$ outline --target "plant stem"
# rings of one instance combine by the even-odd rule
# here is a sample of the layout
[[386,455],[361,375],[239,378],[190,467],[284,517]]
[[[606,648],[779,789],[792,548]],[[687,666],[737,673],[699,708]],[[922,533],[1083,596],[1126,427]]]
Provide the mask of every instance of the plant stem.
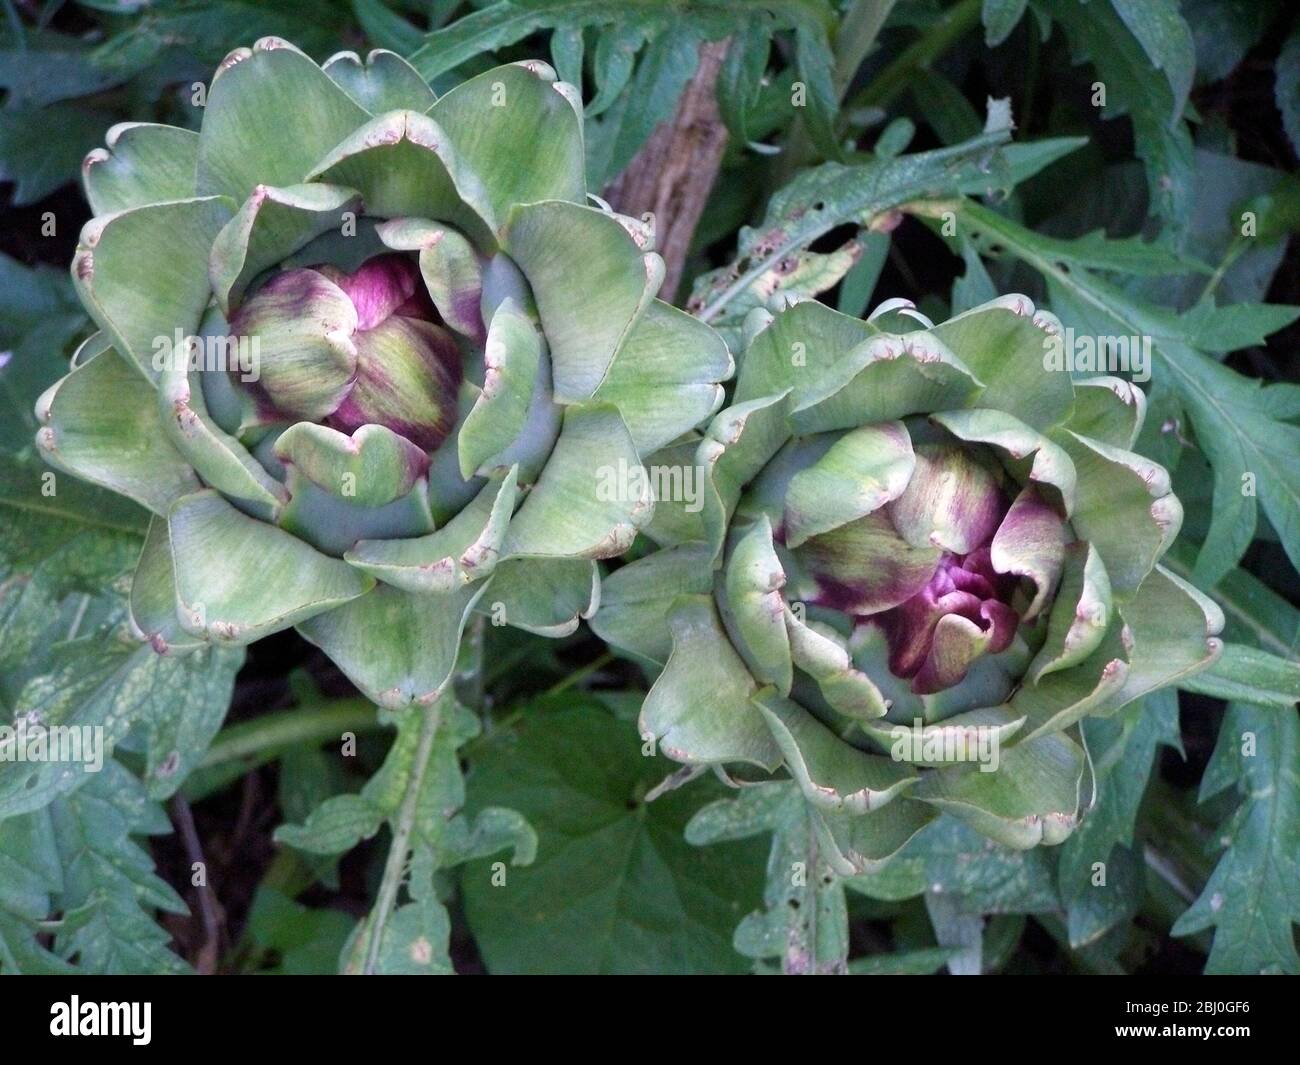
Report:
[[1208,280],[1197,302],[1205,302],[1214,294],[1226,273],[1236,262],[1248,247],[1248,241],[1236,236],[1228,248],[1222,260]]
[[1146,866],[1154,872],[1189,905],[1195,901],[1196,894],[1182,879],[1178,871],[1168,859],[1154,848],[1151,844],[1147,842],[1143,849],[1143,855]]
[[908,87],[911,74],[917,70],[926,69],[979,21],[981,0],[962,0],[943,14],[930,29],[905,49],[847,105],[850,110],[872,107],[883,108]]
[[424,708],[421,729],[407,784],[393,829],[393,839],[387,858],[376,903],[367,922],[365,960],[362,972],[370,976],[376,973],[383,933],[396,901],[404,876],[417,809],[441,716],[439,700]]
[[680,283],[694,233],[720,168],[728,134],[719,114],[715,87],[731,40],[708,41],[700,45],[698,67],[682,94],[674,118],[660,124],[604,195],[622,213],[636,215],[651,213],[654,218],[656,250],[666,264],[660,297],[672,303]]
[[569,674],[544,692],[544,697],[556,695],[581,682],[615,659],[611,652],[606,652],[587,664]]
[[201,974],[211,975],[217,971],[220,951],[221,924],[214,893],[206,874],[206,861],[201,843],[190,807],[183,794],[175,794],[170,803],[172,818],[184,847],[191,867],[200,866],[204,868],[204,875],[195,888],[198,904],[199,915],[204,937],[194,960],[195,969]]
[[858,0],[845,15],[836,35],[834,52],[836,63],[833,78],[837,99],[842,100],[858,69],[869,54],[881,30],[897,0]]
[[[768,901],[785,920],[785,944],[780,963],[782,972],[789,975],[846,974],[849,948],[847,908],[843,881],[830,870],[822,856],[812,810],[800,796],[795,796],[797,805],[792,820],[774,833],[769,868]],[[802,866],[802,877],[797,881],[793,879],[796,864]]]
[[811,813],[803,810],[804,823],[800,825],[800,841],[803,845],[805,887],[803,891],[803,904],[791,920],[781,961],[781,972],[786,975],[814,974],[818,972],[821,961],[818,931],[818,906],[819,854],[815,833],[811,827]]
[[228,726],[220,731],[197,768],[206,769],[247,758],[264,760],[285,749],[308,744],[319,744],[347,732],[375,731],[380,729],[374,705],[362,697],[318,703],[309,703]]
[[73,640],[77,635],[90,603],[90,596],[83,593],[80,597],[80,601],[77,608],[65,639],[69,641]]
[[[842,101],[858,69],[874,45],[879,32],[897,0],[857,0],[845,15],[835,35],[834,48],[835,65],[832,80],[837,103]],[[785,151],[775,163],[772,184],[776,187],[786,184],[797,170],[811,162],[815,154],[806,123],[796,116]]]

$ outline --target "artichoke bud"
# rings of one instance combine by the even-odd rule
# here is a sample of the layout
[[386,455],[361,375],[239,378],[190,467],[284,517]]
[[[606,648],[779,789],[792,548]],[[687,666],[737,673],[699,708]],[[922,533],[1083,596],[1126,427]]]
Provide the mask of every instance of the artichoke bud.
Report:
[[929,544],[960,555],[968,554],[991,537],[1006,507],[994,473],[967,451],[952,445],[923,445],[915,449],[916,468],[903,494],[889,506],[891,520],[903,538],[916,548]]
[[413,262],[403,254],[373,257],[351,274],[329,265],[287,270],[274,276],[232,316],[231,332],[256,343],[258,379],[248,386],[283,420],[304,419],[350,433],[369,423],[388,427],[425,452],[435,450],[453,429],[461,370],[459,353],[449,334],[433,322],[438,316]]
[[329,265],[318,266],[316,270],[338,286],[347,296],[356,311],[358,331],[370,330],[380,325],[394,314],[424,318],[433,318],[433,309],[413,263],[404,254],[380,255],[365,262],[352,274]]
[[458,351],[450,333],[428,321],[394,314],[372,329],[357,335],[358,360],[356,380],[347,396],[326,423],[348,434],[367,424],[384,425],[427,452],[434,451],[453,430],[457,412],[457,391],[462,377]]
[[[888,670],[919,695],[933,694],[959,684],[980,655],[1001,653],[1010,646],[1022,621],[1030,621],[1053,591],[1065,549],[1064,519],[1031,493],[1010,504],[1003,484],[1008,480],[992,454],[978,445],[926,442],[913,445],[913,469],[902,490],[877,510],[795,547],[795,557],[812,579],[811,603],[847,613],[856,623],[879,625],[888,643]],[[1048,544],[1049,574],[1021,560],[1022,547],[1014,541],[1034,523],[1034,542]],[[1032,597],[1021,592],[1021,577],[1032,579],[1038,588]]]
[[652,516],[646,492],[600,491],[606,470],[639,468],[642,459],[697,428],[716,412],[735,364],[723,339],[706,324],[656,299],[658,258],[643,251],[650,232],[588,204],[581,99],[545,63],[510,64],[482,73],[440,96],[396,53],[339,54],[322,65],[277,37],[232,52],[213,78],[198,132],[143,122],[115,128],[82,170],[92,211],[72,265],[72,286],[99,327],[64,379],[41,400],[38,443],[49,462],[142,504],[153,514],[132,621],[156,649],[195,649],[207,642],[248,643],[295,625],[374,701],[390,708],[437,701],[450,679],[460,638],[489,579],[513,626],[548,635],[568,635],[599,605],[598,559],[617,554]]
[[749,312],[732,406],[715,416],[693,454],[706,479],[700,516],[692,522],[688,506],[652,527],[661,547],[607,577],[593,628],[603,639],[662,668],[642,707],[640,726],[672,759],[748,781],[782,767],[798,787],[829,863],[846,874],[876,871],[938,814],[956,818],[1011,848],[1060,843],[1086,814],[1091,770],[1076,726],[1210,665],[1221,651],[1222,612],[1212,600],[1159,564],[1181,515],[1166,470],[1135,452],[1144,408],[1128,384],[1109,377],[1086,383],[1047,368],[1042,351],[1057,321],[1014,294],[932,324],[905,301],[888,301],[864,323],[816,302]]
[[269,406],[289,418],[319,420],[333,412],[352,387],[357,371],[357,351],[354,340],[358,325],[357,311],[346,293],[321,273],[311,269],[293,269],[277,274],[239,308],[230,321],[231,334],[250,344],[257,380],[249,386],[261,395]]
[[1009,593],[1008,581],[993,569],[987,548],[981,548],[963,557],[946,553],[925,587],[899,606],[879,616],[889,645],[889,669],[895,676],[911,680],[914,693],[932,694],[960,683],[975,660],[985,652],[996,654],[1009,648],[1021,618],[1003,598]]

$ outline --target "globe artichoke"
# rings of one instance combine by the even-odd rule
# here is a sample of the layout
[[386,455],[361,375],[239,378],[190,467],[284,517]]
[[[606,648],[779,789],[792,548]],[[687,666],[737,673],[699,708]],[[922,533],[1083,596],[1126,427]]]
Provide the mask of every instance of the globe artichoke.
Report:
[[663,273],[648,224],[586,203],[581,100],[542,62],[494,68],[439,97],[393,52],[341,53],[320,66],[284,40],[268,38],[229,54],[212,79],[199,132],[148,124],[117,125],[84,163],[84,186],[95,216],[83,229],[72,268],[76,291],[100,330],[79,349],[71,372],[40,399],[38,446],[50,464],[136,500],[155,515],[133,580],[133,621],[162,654],[214,643],[243,644],[292,625],[326,652],[365,693],[388,707],[435,699],[445,684],[469,612],[551,635],[571,630],[597,607],[596,559],[622,552],[654,510],[644,478],[621,494],[597,492],[599,467],[622,463],[626,469],[718,410],[733,360],[713,330],[655,298]]
[[695,444],[673,446],[658,461],[696,464],[703,481],[698,507],[661,505],[647,533],[663,547],[608,576],[595,628],[609,641],[662,670],[642,706],[641,728],[673,759],[743,778],[784,768],[806,795],[825,854],[842,874],[875,869],[942,810],[1012,848],[1059,843],[1075,828],[1091,801],[1091,776],[1081,718],[1113,712],[1155,689],[1208,666],[1218,654],[1222,614],[1214,603],[1158,563],[1181,525],[1182,510],[1165,469],[1132,451],[1146,411],[1143,392],[1115,376],[1080,379],[1047,368],[1060,321],[1019,295],[1000,298],[934,325],[901,299],[882,305],[865,323],[813,302],[749,315],[734,401]]

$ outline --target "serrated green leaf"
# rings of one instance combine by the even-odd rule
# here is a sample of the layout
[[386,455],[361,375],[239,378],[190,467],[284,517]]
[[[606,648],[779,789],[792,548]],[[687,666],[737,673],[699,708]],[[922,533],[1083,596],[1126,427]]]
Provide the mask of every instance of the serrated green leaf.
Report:
[[797,790],[787,786],[784,798],[773,819],[773,835],[763,899],[765,908],[749,913],[735,931],[735,946],[741,953],[756,959],[780,958],[782,972],[789,974],[836,974],[846,972],[849,949],[849,930],[844,881],[832,871],[814,823],[814,814]]
[[1282,658],[1256,648],[1230,643],[1225,645],[1222,656],[1210,669],[1180,683],[1184,689],[1230,701],[1246,702],[1261,706],[1271,706],[1283,710],[1293,707],[1300,699],[1300,660]]
[[1195,51],[1191,30],[1179,10],[1178,0],[1111,0],[1114,9],[1139,42],[1154,68],[1163,72],[1174,97],[1170,123],[1176,123],[1180,118],[1192,85],[1195,63]]
[[[0,684],[0,706],[44,725],[73,725],[95,740],[82,753],[83,761],[110,757],[114,746],[130,738],[144,753],[146,785],[152,798],[168,797],[202,756],[225,713],[242,653],[207,650],[188,657],[163,656],[126,630],[124,588],[116,579],[129,570],[140,553],[139,508],[119,498],[18,458],[0,469],[0,509],[6,516],[0,540],[0,659],[4,680]],[[0,762],[0,818],[38,809],[59,795],[86,784],[93,774],[67,762]],[[44,484],[53,484],[52,495],[41,491]]]
[[1220,307],[1211,302],[1198,304],[1181,316],[1180,323],[1189,337],[1195,337],[1197,348],[1209,352],[1231,352],[1255,345],[1263,344],[1266,337],[1292,324],[1300,315],[1300,307],[1258,303],[1243,303]]
[[[748,311],[789,288],[793,296],[813,296],[836,282],[858,256],[854,255],[838,272],[795,270],[803,249],[836,227],[848,223],[867,225],[873,218],[917,196],[955,191],[973,176],[978,161],[1007,139],[1006,131],[984,135],[957,146],[855,166],[828,163],[801,174],[772,198],[762,227],[742,233],[737,263],[703,275],[697,280],[687,307],[706,321],[735,329]],[[794,286],[784,283],[790,274],[796,279]]]
[[[1105,94],[1104,116],[1127,114],[1133,123],[1137,154],[1145,161],[1151,211],[1165,219],[1173,229],[1185,228],[1190,214],[1193,178],[1192,140],[1186,125],[1180,118],[1190,79],[1188,64],[1192,50],[1190,36],[1176,46],[1162,44],[1165,34],[1147,33],[1146,20],[1136,15],[1146,39],[1141,41],[1113,10],[1101,3],[1081,5],[1072,0],[1035,0],[1035,4],[1065,29],[1076,61],[1091,60]],[[1143,45],[1153,48],[1159,44],[1161,60],[1171,66],[1169,79],[1152,77],[1152,60]],[[1172,0],[1158,0],[1164,10],[1173,6]]]
[[172,936],[153,921],[154,908],[173,913],[186,914],[186,906],[174,890],[154,873],[152,855],[132,837],[168,831],[169,825],[161,810],[148,801],[141,783],[119,764],[112,762],[86,786],[50,807],[50,823],[63,866],[63,890],[59,897],[64,927],[55,936],[56,949],[68,957],[76,956],[81,971],[110,974],[184,972],[189,968],[167,948]]
[[1062,846],[1057,878],[1066,908],[1070,942],[1076,949],[1095,942],[1118,924],[1133,917],[1141,903],[1142,861],[1133,852],[1134,832],[1139,807],[1159,744],[1179,746],[1177,696],[1168,688],[1133,705],[1113,718],[1087,718],[1081,725],[1093,762],[1097,788],[1095,805],[1072,838]]
[[[119,764],[110,761],[77,792],[57,799],[45,809],[0,821],[0,874],[0,971],[28,973],[152,974],[187,972],[187,965],[167,948],[172,936],[154,921],[154,910],[185,914],[185,903],[154,873],[152,857],[137,837],[167,832],[168,823],[160,808],[150,803],[140,782]],[[53,932],[49,948],[37,941],[36,935]]]
[[100,758],[108,759],[116,745],[137,729],[147,745],[149,791],[158,798],[171,794],[198,760],[223,719],[242,653],[212,649],[181,657],[158,655],[150,645],[106,630],[55,646],[15,699],[14,711],[48,726],[59,725],[94,731],[95,740],[83,756],[84,765],[57,761],[0,763],[0,818],[35,810],[91,781],[97,771],[90,767]]
[[1218,742],[1202,788],[1202,801],[1227,784],[1235,784],[1242,804],[1220,832],[1227,846],[1203,892],[1172,928],[1175,936],[1190,934],[1213,926],[1216,932],[1206,971],[1212,973],[1300,973],[1300,956],[1295,948],[1294,927],[1300,919],[1300,768],[1300,717],[1290,711],[1233,704],[1221,725]]
[[[358,925],[342,952],[340,963],[343,972],[431,974],[452,972],[447,950],[450,922],[437,891],[436,874],[468,859],[512,848],[515,865],[532,861],[537,839],[523,818],[507,810],[482,811],[472,824],[461,812],[466,797],[457,749],[479,732],[477,717],[446,695],[432,707],[410,706],[393,715],[398,732],[380,770],[366,782],[360,793],[329,797],[299,824],[280,825],[274,839],[313,854],[340,854],[373,835],[387,821],[404,853],[390,861],[378,904]],[[389,909],[404,886],[408,901]]]
[[1046,277],[1053,307],[1064,323],[1094,336],[1150,337],[1154,361],[1151,371],[1173,388],[1190,413],[1199,445],[1215,469],[1214,516],[1194,572],[1199,584],[1212,585],[1234,567],[1254,535],[1257,495],[1295,565],[1300,563],[1300,429],[1279,419],[1290,415],[1295,399],[1289,385],[1262,387],[1260,380],[1243,377],[1197,350],[1197,338],[1175,314],[1131,296],[1081,267],[1061,262],[1056,250],[1044,245],[1037,235],[986,208],[968,202],[962,213],[985,238],[990,234],[1011,253]]

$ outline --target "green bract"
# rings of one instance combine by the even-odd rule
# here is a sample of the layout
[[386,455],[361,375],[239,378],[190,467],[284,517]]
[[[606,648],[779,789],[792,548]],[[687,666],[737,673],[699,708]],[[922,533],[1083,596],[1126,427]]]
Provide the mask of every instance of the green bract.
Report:
[[1213,662],[1223,618],[1215,604],[1158,564],[1182,523],[1166,470],[1132,451],[1146,409],[1142,391],[1115,377],[1074,380],[1044,357],[1062,335],[1059,321],[1021,296],[1007,296],[934,325],[901,299],[881,306],[865,323],[809,301],[773,315],[752,311],[734,400],[695,445],[676,445],[654,460],[670,466],[693,463],[703,480],[696,506],[661,506],[647,532],[664,547],[607,577],[596,628],[604,638],[663,668],[642,709],[642,728],[679,762],[725,766],[732,775],[784,766],[814,809],[824,850],[841,873],[874,869],[942,810],[1013,848],[1058,843],[1070,834],[1091,802],[1091,765],[1077,725],[1085,715],[1106,714]]
[[72,372],[40,399],[38,445],[51,464],[134,499],[155,514],[134,581],[134,623],[164,654],[210,642],[242,644],[293,625],[320,647],[370,696],[388,707],[435,699],[447,681],[465,620],[473,608],[539,633],[566,633],[597,606],[597,559],[620,553],[653,514],[649,491],[597,494],[597,467],[638,462],[716,411],[732,358],[713,330],[655,298],[663,272],[642,223],[587,204],[580,99],[541,62],[492,69],[437,99],[411,67],[391,52],[341,53],[320,66],[286,42],[270,37],[228,56],[213,77],[199,133],[150,124],[118,125],[84,163],[85,188],[96,217],[84,227],[72,271],[79,297],[101,330],[79,350]]

